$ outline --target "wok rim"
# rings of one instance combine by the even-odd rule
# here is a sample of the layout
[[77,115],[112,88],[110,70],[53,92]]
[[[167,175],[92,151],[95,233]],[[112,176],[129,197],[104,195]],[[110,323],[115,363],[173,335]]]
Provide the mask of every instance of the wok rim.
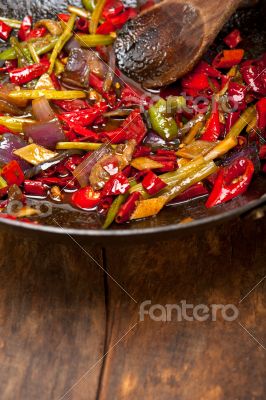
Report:
[[196,219],[188,223],[179,223],[156,227],[125,229],[110,230],[90,229],[79,229],[42,225],[32,224],[21,221],[5,219],[0,219],[0,225],[3,225],[8,228],[18,228],[23,231],[31,233],[35,231],[44,234],[51,234],[56,236],[83,237],[89,238],[108,239],[115,238],[136,237],[158,235],[171,232],[178,233],[213,224],[226,221],[253,211],[266,203],[266,193],[259,198],[251,201],[243,206],[212,216]]

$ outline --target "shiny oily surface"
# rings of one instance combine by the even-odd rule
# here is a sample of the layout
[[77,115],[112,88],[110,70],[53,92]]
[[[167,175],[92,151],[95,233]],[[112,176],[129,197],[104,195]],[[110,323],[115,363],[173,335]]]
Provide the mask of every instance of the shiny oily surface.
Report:
[[[90,237],[94,240],[102,242],[115,240],[120,237],[133,236],[140,239],[162,235],[170,238],[187,230],[235,217],[253,208],[261,203],[261,197],[266,193],[266,177],[260,176],[252,182],[246,194],[220,206],[207,210],[204,206],[205,198],[198,199],[166,208],[156,217],[118,226],[114,225],[107,231],[101,230],[101,217],[94,212],[79,211],[68,205],[61,205],[55,202],[48,202],[47,206],[52,211],[44,217],[39,219],[40,225],[33,225],[11,220],[1,220],[2,228],[21,228],[22,233],[36,235],[36,230],[47,235],[54,234],[61,236],[68,234],[81,237]],[[259,8],[243,10],[234,15],[215,43],[207,53],[207,60],[222,47],[222,39],[231,28],[238,28],[242,31],[244,36],[243,47],[248,50],[249,55],[255,57],[266,50],[266,34],[263,22],[266,14],[266,6],[262,4]],[[66,2],[62,0],[49,2],[49,6],[37,0],[31,1],[16,1],[12,2],[10,9],[0,10],[2,14],[8,17],[20,19],[22,14],[32,13],[36,19],[52,17],[57,13],[64,11]],[[183,219],[188,217],[193,218],[192,222],[185,224],[179,224]],[[32,203],[40,203],[33,199]],[[74,4],[79,5],[79,1]]]

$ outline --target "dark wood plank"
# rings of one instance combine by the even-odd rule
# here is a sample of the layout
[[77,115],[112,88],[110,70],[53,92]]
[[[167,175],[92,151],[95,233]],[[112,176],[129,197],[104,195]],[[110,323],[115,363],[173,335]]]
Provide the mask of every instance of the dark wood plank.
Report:
[[[24,240],[14,235],[0,234],[0,263],[0,400],[46,400],[57,399],[96,400],[101,364],[93,366],[103,354],[105,333],[105,305],[103,272],[74,242],[62,245],[40,241]],[[101,250],[97,248],[90,252],[97,261],[102,264]],[[67,391],[77,382],[79,383],[69,392]],[[79,381],[86,371],[89,372]]]
[[[107,256],[110,274],[119,281],[122,285],[139,304],[133,302],[112,280],[108,281],[108,348],[112,349],[106,357],[99,400],[123,399],[170,400],[263,400],[266,396],[265,365],[266,351],[245,330],[249,330],[266,349],[266,336],[265,307],[266,303],[265,280],[259,284],[239,305],[240,300],[266,275],[265,241],[266,221],[247,221],[234,224],[230,223],[180,240],[161,244],[143,245],[136,248],[107,249]],[[183,300],[195,305],[200,304],[234,304],[239,308],[240,314],[236,322],[225,322],[220,316],[216,322],[209,321],[205,322],[154,322],[146,317],[144,322],[139,322],[139,305],[143,300],[151,300],[153,304],[176,304]],[[116,345],[117,341],[130,330],[130,332]]]

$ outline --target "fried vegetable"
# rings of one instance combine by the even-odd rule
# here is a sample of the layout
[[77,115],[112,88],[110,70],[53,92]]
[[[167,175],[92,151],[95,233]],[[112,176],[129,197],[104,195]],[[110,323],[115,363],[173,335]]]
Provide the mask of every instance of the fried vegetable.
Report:
[[74,99],[85,98],[86,94],[85,93],[81,91],[69,90],[65,91],[61,91],[45,89],[39,89],[37,90],[23,90],[11,91],[9,94],[10,99],[23,99],[30,100],[38,98],[42,96],[45,96],[49,101],[49,99],[56,100],[69,100]]
[[36,144],[33,143],[29,145],[21,148],[15,151],[14,150],[14,154],[33,165],[37,165],[45,161],[49,160],[57,155],[58,154],[54,152]]
[[131,163],[131,166],[139,170],[152,169],[158,169],[163,167],[163,165],[162,164],[147,157],[139,157],[134,159],[133,159]]

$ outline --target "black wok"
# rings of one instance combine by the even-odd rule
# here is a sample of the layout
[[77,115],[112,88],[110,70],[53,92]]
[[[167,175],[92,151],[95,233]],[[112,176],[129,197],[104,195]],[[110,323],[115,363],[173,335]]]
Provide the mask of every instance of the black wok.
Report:
[[[192,232],[198,228],[203,228],[230,219],[235,219],[241,216],[250,214],[257,215],[263,215],[261,211],[266,203],[266,176],[257,176],[252,183],[247,193],[223,205],[210,209],[204,207],[204,198],[183,203],[176,206],[168,206],[156,217],[119,226],[115,225],[110,229],[106,231],[101,230],[100,218],[94,213],[78,211],[70,206],[64,206],[48,203],[42,205],[42,209],[46,215],[40,220],[40,224],[36,225],[5,219],[0,219],[1,229],[15,229],[25,235],[33,235],[42,234],[50,239],[65,239],[68,234],[80,240],[104,243],[127,241],[134,242],[140,240],[163,238],[168,239],[187,232]],[[213,46],[209,51],[210,55],[222,46],[222,39],[232,27],[238,27],[244,35],[243,47],[249,52],[251,57],[255,57],[266,51],[266,30],[264,21],[266,17],[266,2],[262,0],[256,7],[240,10],[234,15],[219,36]],[[31,14],[36,19],[54,17],[57,13],[65,11],[67,1],[63,0],[42,1],[38,0],[5,0],[0,3],[0,14],[6,17],[20,19],[27,14]],[[184,224],[180,224],[180,220],[190,216],[194,221]],[[80,1],[71,2],[79,7]]]

